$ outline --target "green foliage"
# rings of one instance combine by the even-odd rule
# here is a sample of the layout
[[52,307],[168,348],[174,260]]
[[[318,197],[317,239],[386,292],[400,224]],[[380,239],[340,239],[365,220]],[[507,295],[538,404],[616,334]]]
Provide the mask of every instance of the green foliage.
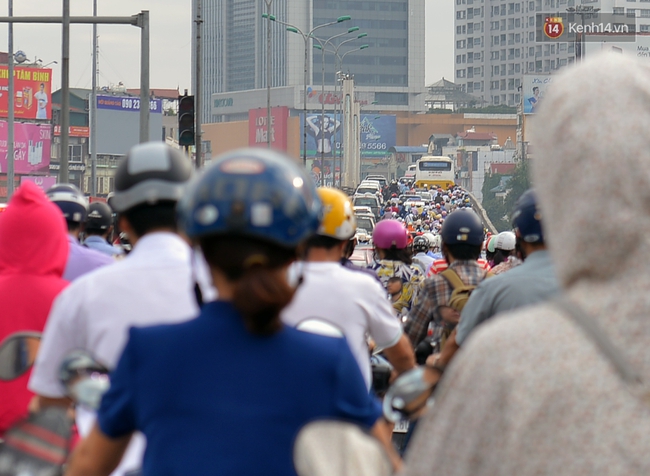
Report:
[[490,192],[490,190],[498,186],[501,182],[503,175],[499,174],[495,174],[491,175],[486,175],[483,185],[482,192],[483,198],[482,205],[491,221],[498,231],[508,230],[507,223],[504,218],[507,214],[503,198],[496,196],[495,192]]
[[468,113],[491,114],[517,114],[517,108],[504,105],[491,105],[484,107],[479,107],[459,108],[457,112],[462,113]]
[[436,108],[430,108],[427,110],[427,114],[450,114],[454,113],[454,111],[450,109]]
[[495,193],[490,191],[501,183],[502,174],[486,175],[482,190],[483,196],[483,200],[482,204],[493,224],[499,232],[511,229],[510,216],[516,201],[530,186],[529,169],[529,165],[528,161],[520,161],[514,171],[510,180],[506,185],[507,195],[504,197],[497,197]]

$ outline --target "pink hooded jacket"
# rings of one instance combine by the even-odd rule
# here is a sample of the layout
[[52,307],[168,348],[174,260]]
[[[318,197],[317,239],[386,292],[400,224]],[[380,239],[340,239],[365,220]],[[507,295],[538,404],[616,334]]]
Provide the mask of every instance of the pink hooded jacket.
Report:
[[[42,331],[54,299],[67,284],[62,278],[68,255],[68,242],[65,222],[58,207],[50,202],[42,190],[30,182],[24,184],[17,190],[6,209],[0,216],[0,342],[13,333],[21,331]],[[33,394],[26,389],[30,372],[9,383],[0,381],[0,438],[12,423],[26,415],[28,404]]]

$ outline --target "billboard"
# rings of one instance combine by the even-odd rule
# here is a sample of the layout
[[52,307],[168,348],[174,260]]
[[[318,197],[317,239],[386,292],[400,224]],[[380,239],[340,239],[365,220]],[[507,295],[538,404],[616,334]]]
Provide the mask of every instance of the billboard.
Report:
[[[52,69],[36,68],[14,67],[14,112],[16,120],[50,120],[52,116],[51,110],[51,81]],[[8,65],[0,65],[0,117],[8,117]]]
[[[98,154],[117,155],[125,155],[130,148],[139,143],[140,112],[140,97],[97,95],[97,150]],[[149,104],[150,115],[149,124],[149,137],[151,141],[162,140],[162,99],[150,99]]]
[[589,57],[595,54],[605,51],[621,54],[626,56],[635,57],[645,63],[650,63],[650,33],[636,33],[633,37],[633,42],[627,42],[614,41],[586,42],[584,56]]
[[[271,108],[271,148],[280,151],[287,152],[287,129],[289,113],[288,107],[284,106],[282,107],[275,107]],[[268,129],[267,124],[267,109],[258,108],[249,110],[249,146],[254,147],[266,147],[268,138],[267,133]]]
[[[97,95],[97,109],[106,109],[119,111],[140,112],[140,97],[131,97],[111,96]],[[149,109],[151,113],[162,113],[162,99],[150,99],[149,104]]]
[[[320,158],[322,153],[324,158],[342,155],[342,140],[341,116],[327,113],[323,117],[324,127],[321,127],[321,113],[307,114],[307,157]],[[382,158],[388,156],[388,149],[396,145],[396,115],[386,115],[362,114],[360,123],[361,131],[361,158]],[[301,139],[304,135],[305,115],[301,114]],[[301,140],[301,155],[302,153],[302,138]],[[322,128],[325,133],[320,133]]]
[[45,192],[57,183],[57,176],[30,176],[24,175],[26,176],[21,176],[20,184],[27,182],[31,182],[35,184]]
[[[49,172],[49,168],[51,152],[51,126],[47,124],[14,123],[14,170],[16,174],[45,174]],[[6,121],[0,121],[0,173],[7,173],[7,149],[8,127]]]
[[524,114],[534,114],[537,110],[540,103],[545,95],[548,88],[552,82],[553,76],[549,75],[524,75],[522,92],[523,96],[523,110]]

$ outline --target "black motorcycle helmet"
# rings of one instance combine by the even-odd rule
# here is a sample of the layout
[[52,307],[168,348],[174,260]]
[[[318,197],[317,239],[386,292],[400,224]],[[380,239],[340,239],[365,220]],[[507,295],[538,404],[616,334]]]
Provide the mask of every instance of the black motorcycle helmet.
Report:
[[413,240],[412,247],[414,252],[424,252],[426,253],[429,249],[429,243],[427,238],[423,236],[416,236]]
[[524,242],[535,243],[544,243],[544,238],[542,228],[541,211],[539,210],[537,198],[534,190],[529,189],[517,200],[512,216],[512,223],[515,230]]
[[126,157],[119,165],[115,174],[115,191],[111,199],[111,206],[116,212],[121,213],[139,205],[154,205],[160,202],[176,202],[182,197],[186,184],[192,175],[192,168],[188,159],[178,150],[174,149],[162,142],[151,142],[137,145],[130,149]]
[[483,242],[483,226],[481,221],[477,214],[469,209],[458,209],[447,216],[443,224],[441,232],[442,242],[447,245],[466,244],[476,246],[481,246]]
[[106,203],[100,202],[92,202],[89,207],[86,224],[86,230],[90,231],[91,230],[105,231],[109,229],[113,221],[113,213],[110,207]]

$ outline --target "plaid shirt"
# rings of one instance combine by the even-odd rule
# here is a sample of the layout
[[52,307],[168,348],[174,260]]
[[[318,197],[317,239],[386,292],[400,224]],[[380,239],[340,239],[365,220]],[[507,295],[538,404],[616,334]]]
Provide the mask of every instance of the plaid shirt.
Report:
[[[405,331],[414,347],[426,337],[429,323],[434,320],[434,335],[441,334],[444,329],[444,325],[436,316],[437,307],[446,305],[451,297],[453,289],[446,279],[441,275],[435,275],[425,280],[419,294],[419,302],[412,308],[405,326]],[[478,285],[485,277],[487,273],[475,260],[468,261],[455,261],[448,267],[455,271],[466,285]]]

